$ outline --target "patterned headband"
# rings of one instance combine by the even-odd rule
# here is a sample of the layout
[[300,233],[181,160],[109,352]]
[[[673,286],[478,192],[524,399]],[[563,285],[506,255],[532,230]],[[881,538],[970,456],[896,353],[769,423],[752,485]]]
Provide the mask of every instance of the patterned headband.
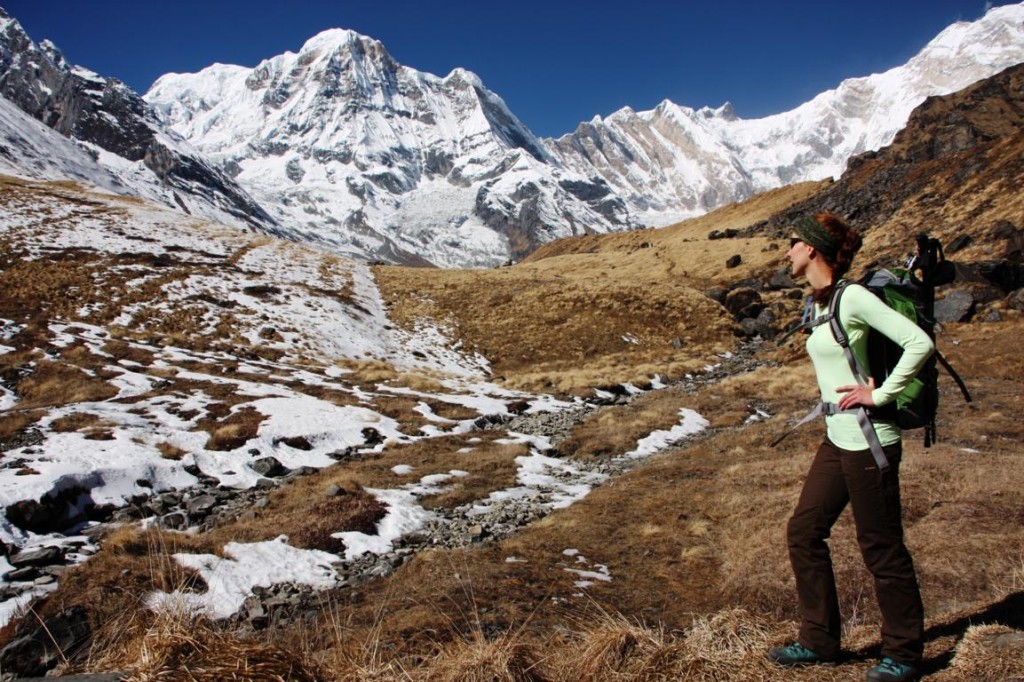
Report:
[[827,258],[833,259],[837,256],[840,246],[839,240],[832,236],[827,229],[816,220],[807,216],[803,216],[794,223],[793,228],[800,239],[820,252]]

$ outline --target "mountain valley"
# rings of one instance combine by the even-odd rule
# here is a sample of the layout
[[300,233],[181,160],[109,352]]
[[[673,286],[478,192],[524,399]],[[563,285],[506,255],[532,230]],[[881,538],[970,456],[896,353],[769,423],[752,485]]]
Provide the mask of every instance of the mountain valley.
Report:
[[[103,673],[125,680],[779,680],[859,680],[878,651],[880,618],[847,514],[831,540],[841,590],[847,659],[829,670],[779,670],[764,659],[766,648],[793,638],[797,614],[783,531],[822,427],[807,426],[774,449],[768,445],[817,399],[802,340],[782,334],[799,319],[806,291],[790,275],[784,253],[794,217],[829,209],[849,217],[866,238],[854,270],[900,266],[922,231],[941,239],[959,277],[940,291],[938,346],[970,385],[970,405],[942,375],[938,442],[927,449],[908,431],[901,473],[906,536],[920,574],[928,621],[924,679],[936,682],[1024,679],[1024,484],[1020,341],[1024,318],[1024,65],[1008,65],[923,100],[890,132],[868,116],[859,136],[837,118],[832,141],[850,158],[808,160],[806,175],[778,161],[793,149],[766,141],[755,146],[767,161],[732,194],[670,172],[644,202],[616,179],[622,165],[567,160],[581,149],[628,149],[642,172],[639,150],[658,159],[637,118],[686,147],[684,130],[731,125],[728,110],[689,111],[670,103],[644,114],[620,112],[555,141],[537,139],[468,71],[437,78],[395,64],[381,44],[351,32],[331,31],[250,71],[221,65],[194,77],[168,77],[143,99],[77,67],[62,66],[45,81],[154,109],[118,124],[139,131],[141,157],[132,161],[78,134],[57,135],[45,119],[69,115],[61,106],[26,111],[0,97],[0,615],[0,675]],[[257,101],[268,116],[234,138],[228,109]],[[815,112],[856,92],[885,99],[867,78],[814,101]],[[704,213],[658,229],[633,229],[652,216],[692,210]],[[54,47],[22,45],[23,58],[61,65]],[[978,23],[953,26],[937,44],[961,45]],[[0,46],[12,44],[12,21],[0,13]],[[1001,54],[999,32],[988,26],[989,56]],[[331,115],[347,122],[331,131],[318,124]],[[735,159],[717,155],[713,168],[736,168]],[[66,122],[79,132],[96,110]],[[427,138],[438,120],[451,136]],[[437,217],[455,205],[466,220]],[[291,103],[309,106],[300,125]]]

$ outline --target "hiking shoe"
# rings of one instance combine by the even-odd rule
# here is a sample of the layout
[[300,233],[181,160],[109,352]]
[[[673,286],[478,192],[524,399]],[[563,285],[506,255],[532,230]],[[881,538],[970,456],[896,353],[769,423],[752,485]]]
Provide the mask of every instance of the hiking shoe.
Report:
[[900,663],[890,658],[884,657],[881,662],[867,671],[867,679],[872,682],[910,682],[918,679],[920,672],[913,666],[908,664]]
[[770,661],[783,666],[828,665],[834,664],[834,660],[823,657],[797,642],[784,647],[774,647],[769,650],[767,657]]

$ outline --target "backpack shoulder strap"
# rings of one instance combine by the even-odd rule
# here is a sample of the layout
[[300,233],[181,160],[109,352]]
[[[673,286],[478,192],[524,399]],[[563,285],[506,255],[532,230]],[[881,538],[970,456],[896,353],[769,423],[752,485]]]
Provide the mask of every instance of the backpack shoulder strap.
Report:
[[[859,385],[867,385],[870,374],[855,357],[849,345],[849,339],[842,325],[839,313],[839,305],[843,294],[850,283],[846,280],[840,280],[831,298],[829,305],[828,319],[833,336],[842,349],[854,377]],[[864,437],[881,472],[886,471],[890,466],[867,410],[862,406],[853,410]]]
[[830,320],[827,313],[819,316],[814,316],[814,302],[812,296],[808,296],[806,300],[800,323],[797,324],[791,328],[778,340],[777,345],[783,344],[794,334],[801,332],[811,333],[816,327],[826,323]]
[[867,369],[857,360],[849,346],[849,339],[840,319],[839,308],[842,296],[850,283],[846,280],[840,280],[830,300],[827,317],[833,337],[842,349],[855,379],[860,385],[866,385],[870,374]]

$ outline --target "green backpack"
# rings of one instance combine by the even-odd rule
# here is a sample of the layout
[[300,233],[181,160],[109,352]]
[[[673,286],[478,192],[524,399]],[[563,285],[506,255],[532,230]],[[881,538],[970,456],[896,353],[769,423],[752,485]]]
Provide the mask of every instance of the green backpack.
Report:
[[[914,322],[935,341],[934,294],[936,287],[953,281],[955,274],[954,264],[945,260],[940,241],[923,234],[917,238],[918,251],[904,269],[892,271],[882,269],[868,272],[858,282],[895,310]],[[954,380],[969,404],[972,400],[965,383],[937,349],[910,383],[890,404],[868,410],[862,408],[847,411],[857,415],[861,428],[881,470],[886,470],[888,464],[870,420],[892,421],[901,429],[923,429],[925,448],[936,441],[936,417],[939,397],[938,382],[938,364],[942,366]],[[834,338],[841,347],[853,374],[862,385],[874,378],[876,386],[882,385],[899,360],[903,349],[882,334],[872,331],[868,335],[868,367],[863,367],[851,351],[838,313],[842,295],[849,283],[844,280],[839,283],[830,301],[827,314],[811,320],[813,305],[809,298],[802,323],[792,331],[808,331],[821,324],[829,324]],[[834,404],[820,404],[793,428],[772,442],[773,447],[800,426],[821,414],[832,414],[840,412]]]

